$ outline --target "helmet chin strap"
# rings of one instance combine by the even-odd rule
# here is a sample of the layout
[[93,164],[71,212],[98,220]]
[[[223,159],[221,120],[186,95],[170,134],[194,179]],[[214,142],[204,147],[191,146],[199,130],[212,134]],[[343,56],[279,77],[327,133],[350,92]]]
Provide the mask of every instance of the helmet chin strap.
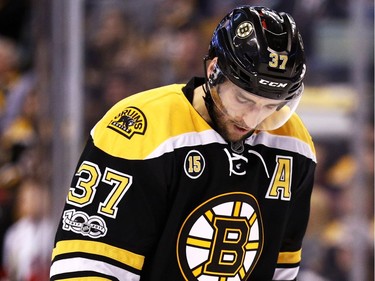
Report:
[[207,71],[207,62],[210,58],[207,56],[205,56],[203,62],[205,79],[205,83],[202,86],[203,90],[205,94],[204,98],[205,104],[206,107],[209,115],[210,116],[212,125],[215,130],[217,129],[217,125],[214,117],[212,113],[213,111],[214,104],[211,93],[208,80]]
[[207,62],[209,59],[208,55],[207,57],[206,55],[203,60],[204,73],[205,81],[205,82],[203,86],[203,90],[205,94],[204,101],[205,99],[206,107],[208,102],[212,104],[212,99],[211,94],[209,88],[208,82],[207,69]]
[[[213,93],[217,96],[213,96],[213,94],[210,88],[216,86],[225,80],[224,76],[216,63],[214,67],[213,74],[212,72],[208,78],[207,73],[207,61],[211,59],[208,55],[204,57],[203,67],[204,65],[205,82],[203,86],[203,91],[205,92],[205,96],[204,98],[207,109],[209,112],[211,119],[212,119],[211,113],[212,109],[215,105],[225,114],[225,109],[223,112],[223,108],[218,107],[218,100],[219,98],[217,93]],[[215,100],[216,98],[216,102],[215,104]]]

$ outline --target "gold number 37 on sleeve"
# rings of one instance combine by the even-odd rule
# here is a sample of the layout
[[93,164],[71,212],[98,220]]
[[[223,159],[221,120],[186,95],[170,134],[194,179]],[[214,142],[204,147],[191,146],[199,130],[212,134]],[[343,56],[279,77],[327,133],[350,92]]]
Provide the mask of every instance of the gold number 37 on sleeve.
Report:
[[99,204],[98,213],[114,218],[117,214],[117,206],[131,185],[132,183],[132,176],[120,172],[109,168],[106,168],[102,177],[99,167],[96,164],[85,160],[80,166],[76,174],[79,177],[75,186],[70,188],[67,198],[67,203],[79,207],[83,207],[91,204],[95,195],[97,187],[101,181],[112,187],[112,189],[104,201]]

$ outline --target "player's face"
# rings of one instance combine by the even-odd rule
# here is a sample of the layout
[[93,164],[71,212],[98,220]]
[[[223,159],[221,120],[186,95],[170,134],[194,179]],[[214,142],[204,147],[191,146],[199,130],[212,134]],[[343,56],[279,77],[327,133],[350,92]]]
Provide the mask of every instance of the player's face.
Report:
[[227,141],[236,142],[244,139],[252,133],[262,121],[275,112],[282,102],[281,101],[264,98],[250,93],[240,88],[228,80],[227,81],[210,89],[214,102],[213,118],[215,119],[219,132]]

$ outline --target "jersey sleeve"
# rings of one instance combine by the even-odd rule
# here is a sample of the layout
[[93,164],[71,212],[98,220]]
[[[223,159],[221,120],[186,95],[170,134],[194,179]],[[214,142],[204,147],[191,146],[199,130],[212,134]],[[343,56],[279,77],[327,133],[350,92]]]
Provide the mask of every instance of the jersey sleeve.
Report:
[[295,195],[295,199],[291,207],[290,214],[287,224],[282,246],[278,257],[277,264],[274,274],[273,280],[296,280],[297,275],[298,275],[302,252],[302,242],[304,237],[308,222],[310,210],[310,199],[313,183],[313,175],[314,167],[309,167],[305,180],[301,184]]
[[[52,280],[72,279],[85,277],[91,280],[139,280],[145,260],[153,251],[168,212],[167,196],[173,172],[173,153],[164,150],[153,157],[149,156],[164,140],[185,129],[160,126],[160,123],[174,113],[167,110],[165,115],[159,113],[156,102],[150,103],[148,99],[158,99],[158,92],[153,95],[146,94],[137,98],[130,98],[114,106],[93,129],[79,161],[69,189],[56,236],[50,273]],[[168,93],[174,89],[164,89]],[[181,98],[176,94],[177,101]],[[175,121],[180,122],[177,116]],[[184,110],[184,105],[179,110]]]
[[91,139],[87,144],[78,165],[67,196],[60,225],[57,231],[51,270],[52,280],[57,280],[63,277],[86,277],[105,278],[123,280],[138,280],[146,256],[151,251],[159,230],[157,225],[163,225],[163,216],[166,211],[165,193],[168,187],[167,180],[164,176],[160,159],[142,162],[118,158],[107,154],[96,147]]
[[310,211],[310,200],[314,182],[314,176],[316,164],[316,158],[314,145],[309,134],[305,128],[297,115],[294,115],[290,123],[294,125],[287,126],[283,129],[287,132],[280,131],[277,133],[290,135],[306,144],[309,149],[304,149],[311,153],[304,153],[305,157],[301,157],[299,162],[295,165],[295,169],[294,173],[296,180],[292,203],[290,209],[288,219],[286,223],[285,232],[274,273],[273,280],[287,280],[292,281],[297,280],[302,254],[302,244],[308,223]]

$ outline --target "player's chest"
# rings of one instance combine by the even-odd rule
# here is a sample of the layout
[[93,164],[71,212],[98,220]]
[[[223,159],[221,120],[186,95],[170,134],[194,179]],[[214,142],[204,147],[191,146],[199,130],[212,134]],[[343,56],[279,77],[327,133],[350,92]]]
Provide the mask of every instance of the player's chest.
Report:
[[248,192],[254,194],[258,194],[267,198],[290,201],[291,192],[295,162],[296,162],[295,155],[291,153],[262,146],[251,146],[245,145],[239,148],[233,147],[229,145],[213,145],[211,146],[194,148],[184,150],[180,158],[181,172],[181,180],[185,183],[191,186],[204,187],[205,190],[212,188],[217,193],[236,190]]
[[[294,155],[290,153],[261,146],[244,146],[242,150],[222,145],[208,146],[185,150],[181,163],[182,167],[181,178],[176,198],[178,203],[172,213],[182,212],[177,245],[177,257],[186,280],[195,280],[199,276],[203,279],[209,276],[216,276],[221,279],[230,276],[237,280],[247,280],[258,261],[265,243],[264,239],[270,231],[270,217],[274,222],[272,230],[281,235],[281,227],[278,223],[284,221],[292,196]],[[274,215],[268,214],[271,209]]]

